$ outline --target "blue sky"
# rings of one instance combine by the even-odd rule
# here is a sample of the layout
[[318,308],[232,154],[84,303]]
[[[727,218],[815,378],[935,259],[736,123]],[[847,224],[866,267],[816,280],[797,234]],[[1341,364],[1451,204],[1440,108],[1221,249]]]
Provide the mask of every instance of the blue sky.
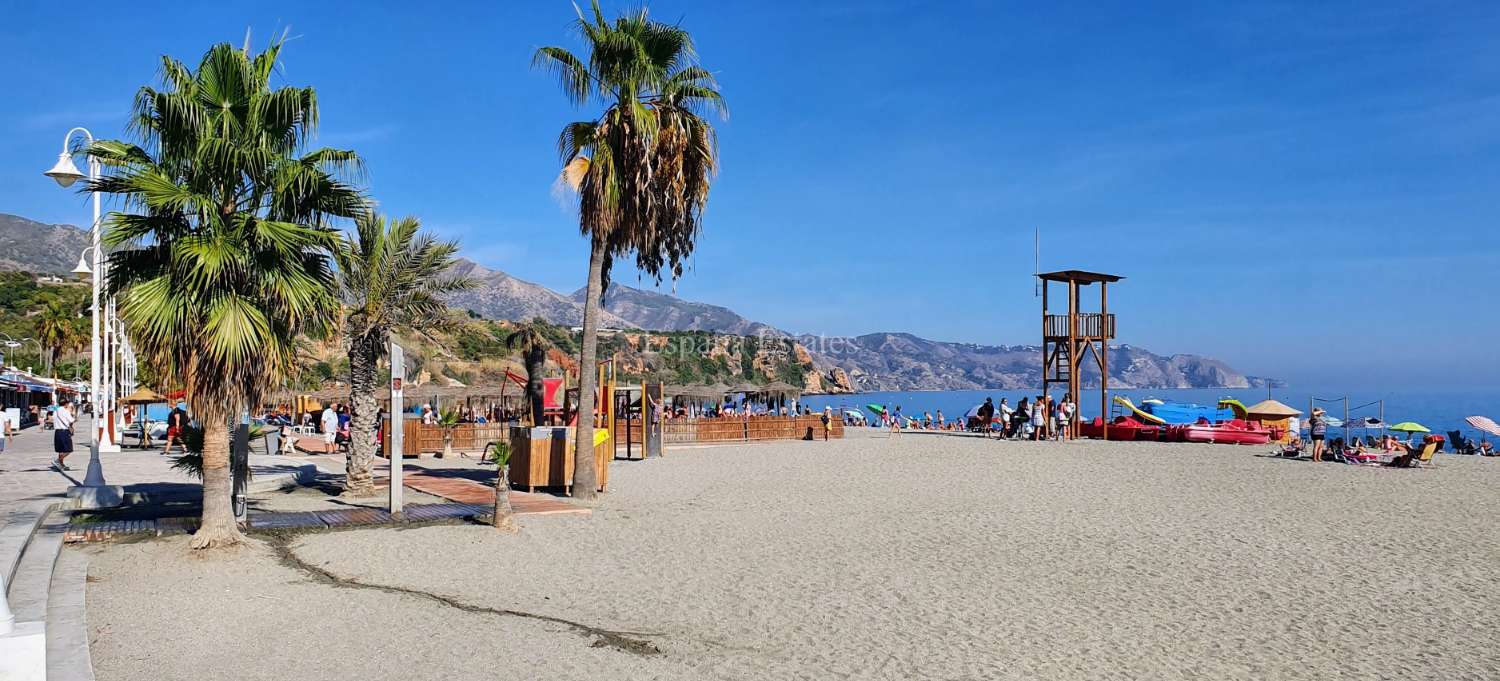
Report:
[[[1500,379],[1495,351],[1500,240],[1495,228],[1500,147],[1500,3],[1196,3],[662,2],[650,3],[656,17],[680,21],[694,34],[704,65],[718,73],[732,116],[719,124],[723,162],[697,255],[678,292],[793,331],[835,335],[907,330],[934,339],[1010,344],[1036,342],[1038,306],[1031,285],[1033,229],[1041,229],[1043,268],[1092,268],[1129,277],[1110,293],[1123,341],[1164,353],[1192,352],[1220,357],[1245,372],[1357,389],[1488,386]],[[549,76],[529,69],[530,54],[541,45],[575,46],[570,3],[363,3],[338,9],[319,3],[22,3],[5,0],[0,35],[8,59],[0,83],[12,95],[0,101],[0,210],[50,222],[84,222],[87,204],[41,178],[71,124],[118,137],[133,91],[155,78],[161,53],[194,63],[211,42],[241,40],[248,27],[258,45],[286,26],[297,39],[284,51],[284,82],[318,88],[323,114],[320,143],[360,150],[370,167],[369,189],[387,212],[415,215],[482,263],[566,292],[582,286],[587,254],[573,215],[552,195],[556,133],[564,122],[593,115],[570,108]]]

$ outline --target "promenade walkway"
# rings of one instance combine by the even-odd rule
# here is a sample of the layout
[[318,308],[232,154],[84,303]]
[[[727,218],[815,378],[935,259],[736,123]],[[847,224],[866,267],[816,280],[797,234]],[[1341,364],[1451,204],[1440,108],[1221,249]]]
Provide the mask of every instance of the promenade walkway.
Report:
[[[87,437],[91,424],[89,418],[82,418],[75,428],[75,451],[66,461],[73,470],[62,472],[51,469],[50,464],[54,457],[52,432],[34,426],[16,435],[0,458],[0,516],[23,502],[41,500],[65,501],[68,488],[84,480],[89,458]],[[127,448],[122,452],[100,454],[106,481],[110,484],[124,486],[126,494],[139,493],[171,496],[199,493],[199,482],[187,473],[172,469],[173,457],[162,456],[159,449],[145,450]],[[309,473],[308,463],[297,458],[251,454],[252,476],[258,487],[278,486]]]

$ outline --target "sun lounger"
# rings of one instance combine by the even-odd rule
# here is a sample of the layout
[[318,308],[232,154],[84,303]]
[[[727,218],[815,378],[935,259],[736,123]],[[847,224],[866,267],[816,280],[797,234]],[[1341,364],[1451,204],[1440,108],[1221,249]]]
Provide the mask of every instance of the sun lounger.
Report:
[[1453,453],[1466,455],[1473,454],[1476,448],[1473,442],[1464,437],[1461,433],[1461,431],[1449,431],[1449,440],[1451,444]]
[[1407,453],[1394,458],[1388,465],[1392,467],[1434,467],[1431,462],[1437,448],[1437,442],[1428,442],[1419,449],[1409,447]]

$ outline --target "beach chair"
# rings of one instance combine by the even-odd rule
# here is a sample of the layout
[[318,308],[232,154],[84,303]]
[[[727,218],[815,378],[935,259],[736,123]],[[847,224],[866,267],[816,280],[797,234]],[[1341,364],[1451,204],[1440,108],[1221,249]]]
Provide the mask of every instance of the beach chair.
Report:
[[1408,452],[1393,459],[1388,465],[1392,467],[1402,468],[1421,467],[1436,467],[1431,462],[1437,448],[1437,442],[1427,442],[1419,449],[1409,448]]
[[1464,437],[1459,430],[1449,431],[1449,441],[1452,447],[1452,452],[1455,454],[1470,455],[1474,453],[1476,448],[1473,442]]

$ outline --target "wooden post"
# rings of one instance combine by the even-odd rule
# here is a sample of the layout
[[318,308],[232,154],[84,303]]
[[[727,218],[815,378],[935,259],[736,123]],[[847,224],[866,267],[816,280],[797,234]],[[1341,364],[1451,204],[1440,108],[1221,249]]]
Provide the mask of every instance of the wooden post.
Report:
[[1109,322],[1109,318],[1107,310],[1107,281],[1101,281],[1101,296],[1100,301],[1102,333],[1104,338],[1101,344],[1102,348],[1099,358],[1101,369],[1101,418],[1104,423],[1102,434],[1107,441],[1108,427],[1108,382],[1109,378],[1108,363],[1108,343],[1113,334],[1113,329]]

